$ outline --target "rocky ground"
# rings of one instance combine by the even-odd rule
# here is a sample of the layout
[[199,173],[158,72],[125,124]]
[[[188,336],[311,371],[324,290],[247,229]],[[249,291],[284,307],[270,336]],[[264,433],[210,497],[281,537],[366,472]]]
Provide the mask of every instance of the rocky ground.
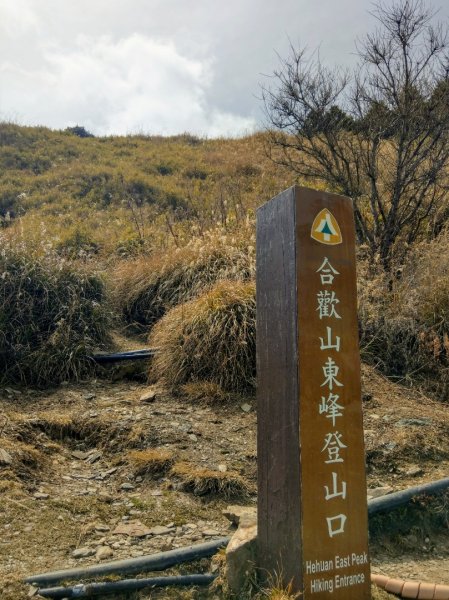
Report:
[[[133,557],[211,540],[233,532],[222,512],[229,502],[256,506],[256,420],[254,400],[242,399],[233,403],[216,403],[204,393],[196,398],[174,397],[155,386],[130,382],[99,381],[63,386],[52,393],[20,389],[3,388],[0,403],[0,589],[2,600],[26,599],[31,589],[20,581],[34,573],[114,559]],[[391,491],[449,476],[449,407],[386,381],[371,369],[364,368],[364,403],[369,495]],[[435,504],[415,506],[413,514],[402,512],[394,521],[382,520],[374,524],[371,549],[373,571],[396,577],[449,584],[449,534],[445,498]],[[165,597],[192,598],[193,592],[162,591],[159,595],[141,591],[135,598]],[[188,565],[181,572],[192,570]]]

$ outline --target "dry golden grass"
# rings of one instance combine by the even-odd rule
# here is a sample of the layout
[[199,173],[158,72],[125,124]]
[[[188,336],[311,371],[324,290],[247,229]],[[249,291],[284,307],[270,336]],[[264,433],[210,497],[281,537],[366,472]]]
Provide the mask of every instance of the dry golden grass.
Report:
[[375,585],[372,585],[371,588],[372,600],[392,600],[393,598],[397,598],[397,596],[388,593]]
[[110,323],[109,312],[106,306],[102,281],[96,276],[54,257],[36,258],[19,249],[5,245],[0,258],[0,358],[1,380],[23,384],[52,385],[71,379],[80,379],[93,371],[93,364],[89,357],[96,348],[107,343],[109,339],[108,330]]
[[389,275],[367,261],[359,261],[359,311],[362,337],[361,341],[362,357],[401,383],[423,385],[425,389],[444,401],[449,395],[449,232],[444,231],[436,240],[418,245],[410,251],[407,263],[394,274]]
[[152,364],[152,376],[162,379],[171,387],[194,381],[207,381],[220,385],[225,391],[242,392],[253,389],[255,385],[255,326],[256,314],[255,285],[251,282],[222,281],[198,298],[173,309],[155,326],[150,337],[150,344],[160,349]]
[[191,382],[184,384],[179,387],[179,391],[180,395],[193,402],[203,402],[207,404],[211,403],[218,404],[224,404],[235,400],[235,394],[226,391],[219,385],[210,381],[197,381],[195,382]]
[[241,228],[238,235],[227,235],[219,229],[207,233],[200,237],[195,238],[184,248],[175,248],[161,255],[143,256],[131,261],[122,262],[117,268],[113,276],[114,287],[113,292],[115,306],[127,323],[147,330],[163,316],[167,310],[194,297],[219,280],[227,279],[247,281],[255,276],[255,257],[252,225],[248,223],[246,227]]
[[174,465],[170,473],[180,480],[184,490],[200,496],[207,495],[220,496],[226,499],[237,497],[246,497],[250,491],[248,483],[237,473],[232,471],[221,472],[205,468],[198,467],[186,462],[179,462]]
[[128,453],[127,458],[134,471],[135,475],[143,476],[158,477],[168,472],[174,464],[174,455],[171,451],[163,449],[148,449],[146,450],[135,450]]

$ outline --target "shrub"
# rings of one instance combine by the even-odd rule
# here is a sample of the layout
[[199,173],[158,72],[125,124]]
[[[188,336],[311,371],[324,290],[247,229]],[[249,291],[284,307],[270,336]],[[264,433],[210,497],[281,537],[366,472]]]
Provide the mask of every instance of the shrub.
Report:
[[81,138],[90,138],[94,137],[94,135],[82,126],[77,125],[72,127],[66,127],[65,132],[75,135]]
[[153,476],[155,477],[163,475],[174,465],[174,457],[173,453],[165,449],[147,449],[145,450],[133,450],[128,453],[128,460],[134,470],[135,475],[140,476]]
[[152,327],[168,310],[178,304],[190,300],[219,280],[232,279],[245,281],[254,277],[255,271],[254,247],[246,241],[237,241],[212,235],[204,240],[198,238],[186,247],[169,252],[164,256],[140,257],[132,261],[128,261],[119,265],[114,275],[115,288],[114,293],[116,306],[126,322],[142,330]]
[[209,495],[214,496],[221,496],[227,499],[238,497],[247,497],[250,492],[250,488],[244,478],[237,473],[232,471],[226,472],[215,471],[207,468],[197,467],[186,462],[181,462],[175,464],[171,472],[173,476],[179,479],[183,490],[199,496]]
[[362,267],[362,279],[359,292],[362,358],[375,365],[388,375],[404,383],[419,383],[442,399],[449,399],[449,256],[447,250],[449,243],[449,234],[445,231],[437,240],[417,246],[410,254],[407,264],[396,273],[396,278],[392,279],[381,273],[375,276]]
[[79,229],[75,229],[67,238],[59,242],[56,247],[57,252],[62,256],[73,259],[89,257],[98,253],[99,249],[99,245],[93,240],[90,237],[87,233]]
[[198,298],[170,310],[153,329],[150,339],[150,344],[159,348],[152,365],[152,374],[172,386],[203,380],[215,383],[228,391],[251,391],[255,386],[256,363],[255,358],[255,329],[256,313],[255,286],[253,282],[222,281]]
[[3,250],[0,260],[0,370],[3,381],[44,386],[70,379],[79,379],[92,371],[92,362],[88,357],[96,349],[108,341],[109,314],[104,304],[104,291],[102,281],[97,277],[68,266],[63,261],[47,258],[36,259],[10,250]]

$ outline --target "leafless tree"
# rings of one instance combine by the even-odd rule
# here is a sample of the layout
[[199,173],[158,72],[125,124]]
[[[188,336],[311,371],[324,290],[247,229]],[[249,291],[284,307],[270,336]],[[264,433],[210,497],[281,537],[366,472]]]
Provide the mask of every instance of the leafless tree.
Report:
[[294,170],[301,179],[324,182],[331,190],[351,196],[354,201],[356,226],[359,242],[367,245],[373,256],[378,256],[386,270],[390,269],[393,256],[403,259],[408,248],[442,208],[448,188],[449,142],[449,61],[447,28],[441,24],[433,25],[434,16],[421,0],[404,0],[394,3],[376,5],[372,14],[378,21],[376,30],[357,43],[359,62],[354,72],[326,68],[316,53],[310,56],[303,50],[292,47],[290,55],[273,74],[274,86],[262,89],[268,123],[269,152],[274,160]]

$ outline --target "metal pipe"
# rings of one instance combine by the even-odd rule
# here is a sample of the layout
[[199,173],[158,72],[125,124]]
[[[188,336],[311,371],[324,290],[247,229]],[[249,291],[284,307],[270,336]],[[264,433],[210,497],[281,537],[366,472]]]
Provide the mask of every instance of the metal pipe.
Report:
[[198,585],[205,586],[211,584],[217,576],[213,574],[193,574],[195,575],[177,576],[172,576],[153,578],[131,579],[112,582],[103,582],[87,584],[79,584],[72,586],[65,587],[43,588],[38,591],[39,596],[46,598],[53,598],[54,600],[68,598],[85,598],[95,596],[126,592],[148,588],[156,588],[172,586],[185,586]]
[[66,580],[105,576],[111,574],[118,575],[151,571],[160,571],[179,564],[211,556],[221,548],[226,546],[230,540],[228,536],[202,544],[194,545],[165,552],[129,559],[113,561],[97,565],[56,571],[30,576],[25,581],[38,587]]
[[131,360],[141,360],[149,358],[158,352],[158,348],[151,348],[147,349],[137,350],[131,351],[121,352],[109,354],[96,354],[89,357],[94,361],[100,364],[105,364],[113,362],[117,362]]
[[[101,576],[111,574],[115,575],[150,571],[163,570],[172,566],[212,555],[219,549],[226,546],[231,538],[224,537],[217,540],[202,544],[132,559],[119,560],[88,567],[63,570],[36,575],[26,578],[26,582],[32,584],[44,584],[55,583],[67,579],[79,579],[83,577]],[[414,497],[421,495],[431,495],[449,489],[449,477],[437,481],[424,484],[368,501],[368,514],[372,515],[380,512],[392,510],[407,503]]]
[[407,503],[414,497],[422,495],[432,495],[445,490],[449,488],[449,477],[436,481],[424,484],[393,493],[377,498],[373,499],[368,502],[368,514],[371,515],[378,513],[378,512],[389,511]]

